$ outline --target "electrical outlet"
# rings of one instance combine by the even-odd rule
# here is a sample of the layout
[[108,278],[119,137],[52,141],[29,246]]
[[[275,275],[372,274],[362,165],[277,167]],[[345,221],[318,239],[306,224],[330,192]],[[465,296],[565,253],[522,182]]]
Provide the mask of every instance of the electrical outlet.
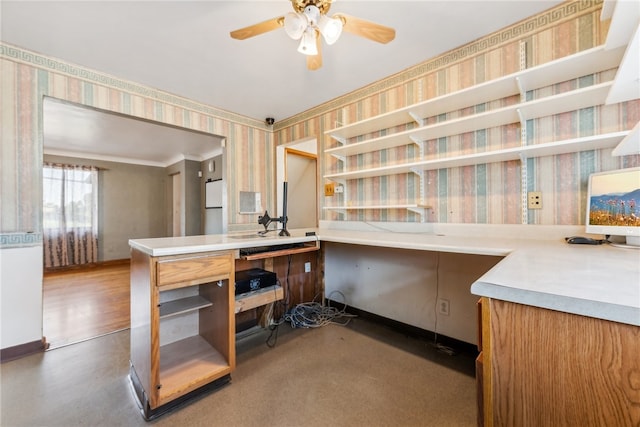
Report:
[[304,266],[304,270],[306,274],[307,273],[311,272],[311,263],[309,262],[305,262]]
[[441,298],[439,299],[438,300],[438,313],[442,315],[449,316],[449,312],[450,306],[449,300]]
[[528,209],[542,209],[542,192],[535,191],[537,192],[532,191],[527,193],[528,197]]
[[326,183],[324,186],[324,195],[327,196],[333,196],[335,192],[335,183],[331,182],[332,183]]

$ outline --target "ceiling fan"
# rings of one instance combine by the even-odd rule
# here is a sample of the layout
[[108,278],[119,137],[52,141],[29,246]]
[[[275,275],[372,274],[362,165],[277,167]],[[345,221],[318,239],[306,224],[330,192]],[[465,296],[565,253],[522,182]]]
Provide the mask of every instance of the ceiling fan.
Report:
[[326,16],[333,0],[291,0],[292,6],[295,11],[266,21],[230,32],[232,38],[242,40],[255,36],[283,27],[290,38],[301,41],[297,50],[307,56],[307,69],[316,70],[322,66],[321,47],[321,34],[328,46],[335,43],[344,31],[381,43],[385,44],[395,39],[395,29],[342,13],[337,13],[331,17]]

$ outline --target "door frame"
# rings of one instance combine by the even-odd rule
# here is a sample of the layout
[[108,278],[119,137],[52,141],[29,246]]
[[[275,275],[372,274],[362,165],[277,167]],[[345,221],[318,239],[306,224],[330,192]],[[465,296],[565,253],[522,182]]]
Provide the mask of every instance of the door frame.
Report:
[[318,208],[316,211],[316,227],[319,222],[320,216],[319,208],[320,206],[320,201],[318,198],[319,166],[317,162],[318,142],[316,137],[312,137],[280,145],[276,147],[276,202],[275,210],[279,217],[282,213],[283,192],[282,189],[283,183],[286,179],[286,155],[289,152],[316,158],[316,186],[315,190],[316,196],[316,204]]

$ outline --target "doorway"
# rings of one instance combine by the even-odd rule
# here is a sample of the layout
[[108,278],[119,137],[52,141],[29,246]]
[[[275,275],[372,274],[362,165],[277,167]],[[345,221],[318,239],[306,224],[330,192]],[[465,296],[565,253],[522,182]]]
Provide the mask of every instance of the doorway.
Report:
[[[129,239],[163,237],[185,234],[185,224],[199,227],[202,214],[199,202],[204,183],[197,173],[209,158],[225,158],[220,136],[136,118],[44,96],[42,103],[43,131],[43,160],[66,164],[91,165],[99,167],[98,218],[98,264],[69,267],[68,271],[43,272],[43,331],[52,349],[129,327]],[[179,211],[173,216],[174,207]],[[219,169],[223,178],[224,169]]]
[[283,182],[288,181],[287,213],[288,221],[287,227],[292,229],[299,228],[314,228],[318,226],[318,195],[317,140],[314,138],[282,145],[277,148],[277,192],[277,211],[280,216],[283,203]]

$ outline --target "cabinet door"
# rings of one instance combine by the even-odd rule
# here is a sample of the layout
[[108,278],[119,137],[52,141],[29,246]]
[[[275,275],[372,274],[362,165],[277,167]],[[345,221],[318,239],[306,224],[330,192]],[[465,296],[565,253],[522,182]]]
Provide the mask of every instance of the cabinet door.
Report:
[[[582,426],[627,425],[640,425],[640,356],[640,327],[496,300],[489,300],[491,307],[491,360],[484,359],[484,364],[490,363],[490,370],[484,369],[486,383],[489,371],[493,398],[491,404],[493,425],[543,426],[578,425]],[[487,342],[484,334],[483,353],[487,355]]]

